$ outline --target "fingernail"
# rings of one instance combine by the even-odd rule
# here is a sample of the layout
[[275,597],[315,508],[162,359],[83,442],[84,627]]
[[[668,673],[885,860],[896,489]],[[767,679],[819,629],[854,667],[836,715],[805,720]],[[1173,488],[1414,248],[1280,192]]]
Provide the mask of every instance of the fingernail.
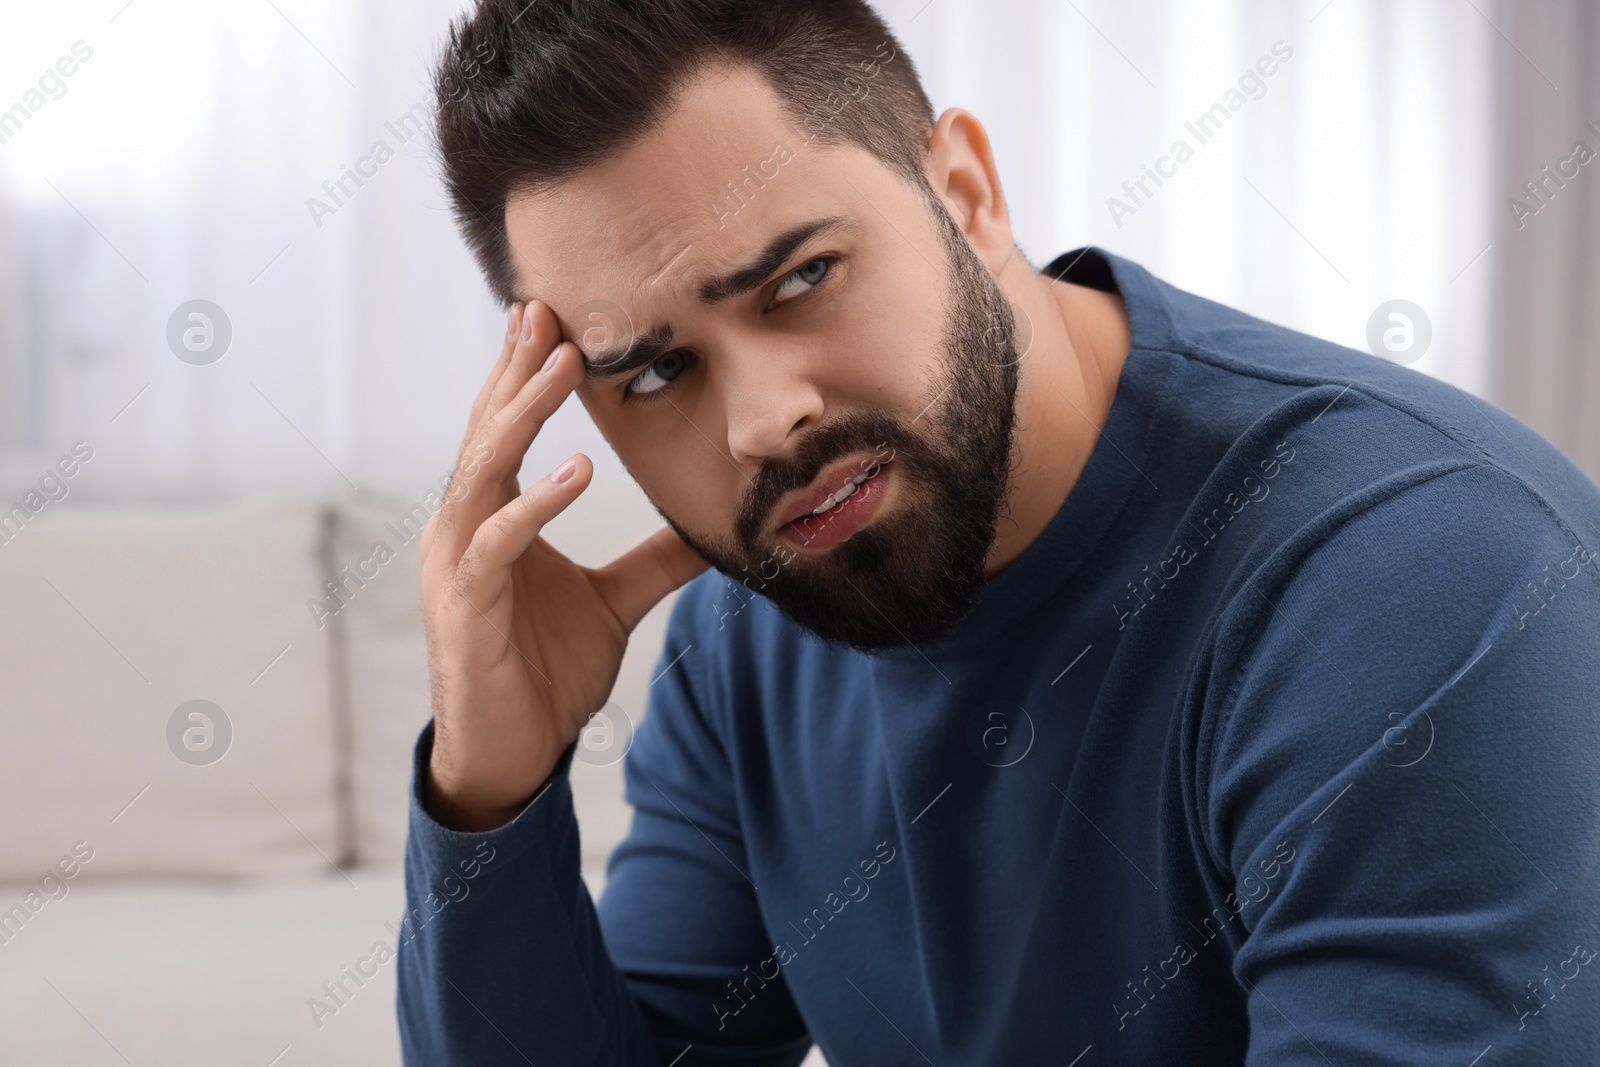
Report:
[[516,334],[519,322],[519,313],[521,305],[517,304],[513,304],[508,314],[508,323],[506,336],[509,340]]
[[549,479],[554,483],[559,484],[564,482],[570,478],[576,467],[576,457],[572,457],[567,460],[552,472]]
[[533,327],[534,316],[530,314],[525,306],[522,318],[522,338],[524,342],[532,341]]
[[546,374],[553,370],[566,343],[558,344],[550,353],[548,353],[540,365],[535,369],[535,374]]

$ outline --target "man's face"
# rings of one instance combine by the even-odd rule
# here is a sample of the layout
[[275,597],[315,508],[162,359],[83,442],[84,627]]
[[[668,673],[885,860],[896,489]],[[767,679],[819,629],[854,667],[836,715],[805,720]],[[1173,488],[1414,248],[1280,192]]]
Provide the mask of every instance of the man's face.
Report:
[[1017,374],[1012,315],[1003,293],[954,222],[919,190],[863,149],[806,144],[760,76],[741,70],[709,72],[687,85],[669,116],[628,148],[548,191],[511,198],[505,215],[522,297],[547,302],[592,369],[578,393],[599,428],[663,517],[691,547],[738,585],[718,610],[729,613],[758,592],[818,636],[866,651],[933,640],[947,633],[977,596],[1009,479]]

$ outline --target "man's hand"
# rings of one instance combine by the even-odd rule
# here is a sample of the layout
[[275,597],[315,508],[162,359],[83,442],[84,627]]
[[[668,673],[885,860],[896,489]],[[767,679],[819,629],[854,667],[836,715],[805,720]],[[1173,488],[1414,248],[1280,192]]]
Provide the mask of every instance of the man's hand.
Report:
[[582,493],[592,475],[592,463],[580,453],[522,492],[516,477],[524,456],[545,421],[584,378],[582,355],[574,344],[562,341],[559,321],[545,304],[535,300],[512,309],[504,349],[475,400],[445,503],[428,523],[421,537],[422,584],[435,728],[425,801],[431,814],[450,828],[475,832],[500,826],[534,795],[587,720],[609,698],[630,632],[656,603],[707,566],[668,526],[597,571],[574,564],[540,537],[541,529]]

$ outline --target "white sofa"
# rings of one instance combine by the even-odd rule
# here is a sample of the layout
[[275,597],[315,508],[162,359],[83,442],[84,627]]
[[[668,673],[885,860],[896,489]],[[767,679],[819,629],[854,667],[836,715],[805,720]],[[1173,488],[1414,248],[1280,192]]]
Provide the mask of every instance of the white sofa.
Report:
[[[391,1065],[400,1062],[394,1003],[393,928],[404,911],[402,871],[410,750],[430,711],[415,542],[399,520],[421,501],[350,492],[328,501],[285,493],[212,504],[115,506],[66,503],[45,507],[0,546],[0,709],[0,1064],[38,1067]],[[607,561],[661,523],[635,485],[621,477],[598,482],[545,532],[551,542],[587,565]],[[598,895],[605,857],[628,828],[619,767],[573,762],[587,882]],[[612,700],[637,719],[659,651],[670,598],[645,619],[631,644]],[[365,574],[331,617],[307,606],[327,594],[325,583],[366,558]],[[220,724],[191,718],[173,712],[193,699],[210,701],[224,713],[233,735],[219,760]],[[378,540],[395,554],[376,564]]]

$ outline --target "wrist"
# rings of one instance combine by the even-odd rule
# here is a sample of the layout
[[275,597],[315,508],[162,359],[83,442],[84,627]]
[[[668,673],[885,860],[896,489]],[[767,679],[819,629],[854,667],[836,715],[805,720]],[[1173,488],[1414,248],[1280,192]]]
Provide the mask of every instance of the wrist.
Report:
[[457,782],[441,772],[435,761],[431,759],[422,784],[421,799],[424,810],[436,821],[448,829],[460,832],[486,832],[504,825],[515,817],[526,805],[532,794],[515,803],[505,804],[485,797],[465,783]]
[[423,791],[423,807],[432,818],[445,828],[459,832],[475,833],[491,831],[508,823],[520,811],[520,806],[496,807],[478,805],[452,796],[448,791],[441,789],[430,773]]

